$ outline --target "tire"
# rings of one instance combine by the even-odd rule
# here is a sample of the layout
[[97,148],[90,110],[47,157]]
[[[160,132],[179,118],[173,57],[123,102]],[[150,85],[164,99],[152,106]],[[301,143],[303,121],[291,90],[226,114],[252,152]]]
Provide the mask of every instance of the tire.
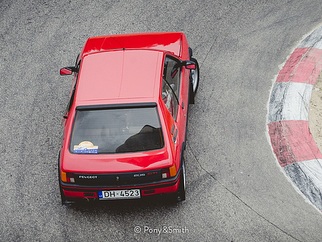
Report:
[[59,153],[58,160],[58,181],[60,193],[61,200],[61,204],[64,205],[66,204],[66,199],[63,193],[60,183],[60,168],[59,163],[60,155]]
[[178,190],[177,195],[177,202],[181,202],[185,200],[186,198],[186,193],[185,188],[186,190],[186,176],[185,163],[183,157],[182,159],[182,164],[180,177],[180,181]]
[[71,201],[66,199],[65,195],[63,193],[61,186],[60,187],[60,192],[61,200],[61,204],[64,206],[69,206],[76,203],[74,202],[76,201]]
[[58,159],[58,181],[60,193],[61,200],[61,204],[64,205],[69,205],[73,203],[72,201],[68,201],[63,193],[60,183],[60,164],[59,166],[60,162],[60,154],[59,152]]
[[189,54],[190,60],[193,54],[192,48],[190,47],[188,48]]
[[63,205],[67,205],[68,203],[62,191],[61,186],[60,189],[61,203]]
[[191,58],[191,61],[195,62],[196,66],[196,69],[190,71],[190,76],[189,93],[189,102],[190,104],[194,104],[195,102],[195,98],[199,85],[199,77],[200,71],[198,62],[195,58]]

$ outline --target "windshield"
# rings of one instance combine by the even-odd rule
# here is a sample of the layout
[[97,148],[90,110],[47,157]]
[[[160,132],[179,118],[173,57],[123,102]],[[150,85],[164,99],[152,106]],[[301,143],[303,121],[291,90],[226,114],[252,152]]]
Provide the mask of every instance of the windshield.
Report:
[[164,144],[161,127],[156,106],[152,107],[118,108],[108,109],[104,109],[90,110],[92,109],[77,110],[71,138],[70,149],[72,153],[94,154],[103,153],[119,153],[143,151],[158,149],[162,148]]

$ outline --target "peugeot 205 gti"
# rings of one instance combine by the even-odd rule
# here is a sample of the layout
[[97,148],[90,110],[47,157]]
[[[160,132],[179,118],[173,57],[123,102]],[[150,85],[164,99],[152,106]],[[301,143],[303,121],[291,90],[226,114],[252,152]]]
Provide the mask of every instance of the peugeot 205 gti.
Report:
[[185,148],[188,107],[194,101],[199,82],[199,66],[197,60],[192,57],[192,51],[188,44],[186,36],[182,33],[173,33],[151,33],[102,36],[89,38],[77,58],[74,66],[65,67],[60,69],[60,75],[74,75],[70,98],[64,118],[64,135],[58,161],[59,181],[62,203],[67,204],[72,203],[80,199],[96,200],[137,199],[154,195],[165,194],[174,201],[185,201],[185,166],[183,154]]

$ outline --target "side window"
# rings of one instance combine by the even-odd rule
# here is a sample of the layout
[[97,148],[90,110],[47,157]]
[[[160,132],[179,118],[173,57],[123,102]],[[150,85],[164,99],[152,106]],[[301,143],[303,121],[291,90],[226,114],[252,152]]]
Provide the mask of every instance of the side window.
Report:
[[178,108],[180,88],[180,81],[181,65],[180,61],[176,60],[175,58],[169,57],[167,56],[164,63],[163,77],[162,88],[162,98],[167,108],[173,117],[175,119],[176,119]]
[[166,57],[164,65],[164,77],[166,81],[170,84],[172,88],[175,93],[175,95],[179,98],[180,83],[181,65],[180,61],[177,60],[171,57]]
[[[74,79],[72,85],[72,89],[70,94],[70,98],[66,108],[66,112],[65,113],[64,118],[67,118],[68,112],[69,112],[74,100],[75,91],[76,87],[76,85],[78,78],[78,73],[74,73]],[[75,62],[75,66],[79,71],[81,60],[79,59],[79,55],[78,55]]]
[[176,99],[176,97],[170,85],[163,79],[162,86],[162,98],[165,105],[173,117],[175,120],[176,118],[178,107],[178,102]]

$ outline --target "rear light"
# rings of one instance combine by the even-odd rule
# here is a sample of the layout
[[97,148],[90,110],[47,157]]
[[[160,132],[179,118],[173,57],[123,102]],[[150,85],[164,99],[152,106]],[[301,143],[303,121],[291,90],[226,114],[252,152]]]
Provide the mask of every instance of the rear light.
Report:
[[176,166],[174,165],[169,168],[170,177],[172,177],[176,176],[177,172]]
[[75,183],[75,178],[74,178],[72,173],[68,173],[61,171],[61,178],[62,182],[69,183]]
[[162,177],[161,175],[162,179],[164,179],[171,177],[170,176],[170,174],[168,169],[164,169],[163,171],[162,169]]
[[162,179],[165,179],[170,178],[176,176],[177,172],[176,166],[174,165],[170,167],[165,169],[162,169],[161,176]]
[[61,181],[66,182],[67,182],[67,173],[62,171],[61,170],[60,176],[61,174]]

